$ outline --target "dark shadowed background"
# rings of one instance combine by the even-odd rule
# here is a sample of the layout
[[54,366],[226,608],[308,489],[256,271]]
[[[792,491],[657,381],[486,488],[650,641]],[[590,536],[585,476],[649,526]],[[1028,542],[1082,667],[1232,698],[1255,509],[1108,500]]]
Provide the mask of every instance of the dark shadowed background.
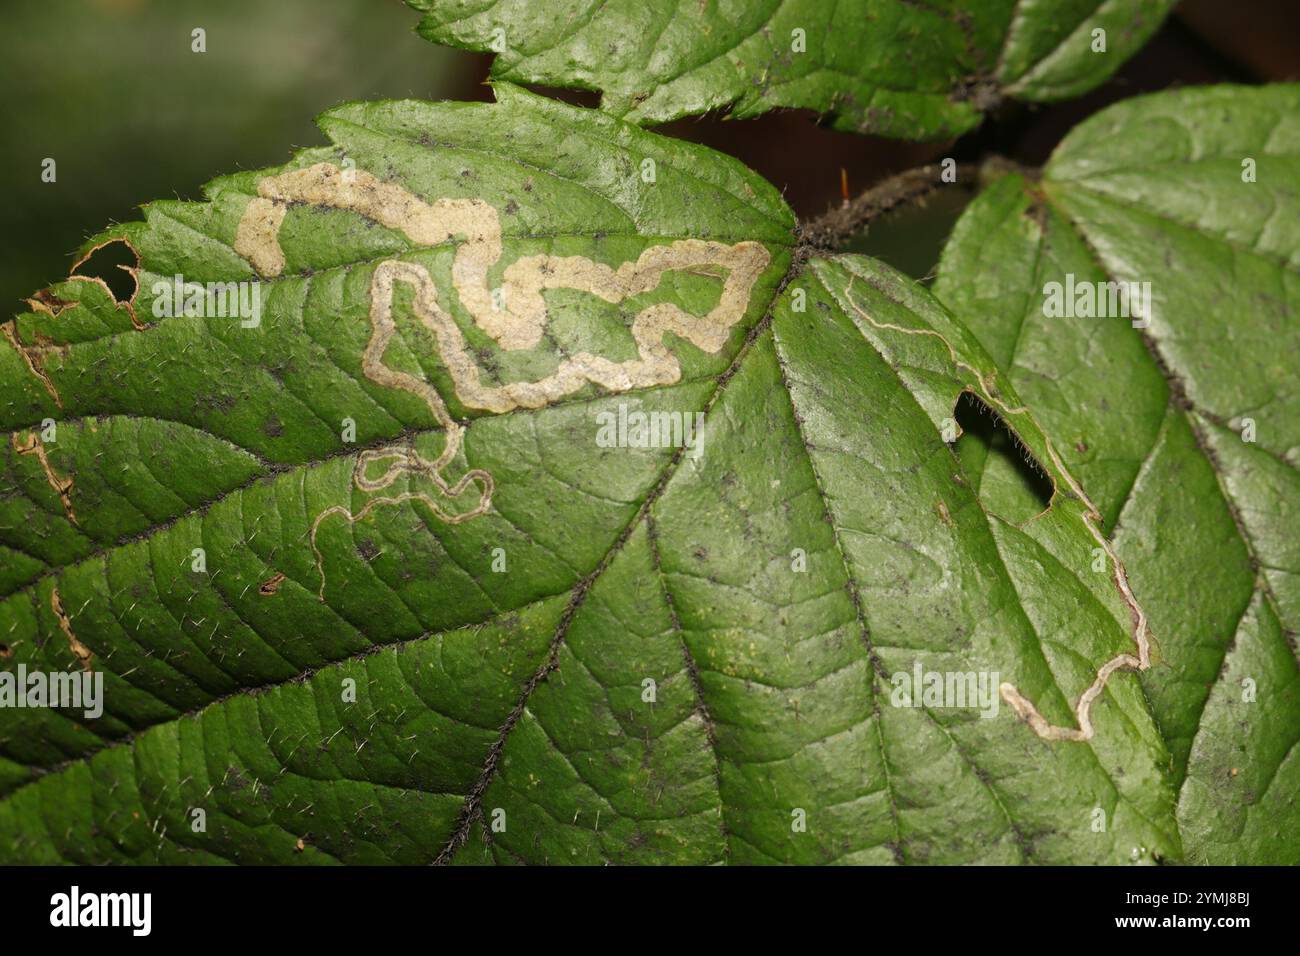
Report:
[[[412,33],[418,17],[399,0],[6,0],[0,44],[5,81],[0,87],[0,171],[8,193],[0,215],[6,250],[0,265],[0,317],[22,308],[21,299],[67,272],[74,249],[110,222],[135,218],[138,204],[162,197],[199,198],[199,185],[218,173],[278,164],[296,147],[322,142],[311,117],[343,100],[394,97],[489,99],[486,57],[433,46]],[[943,155],[971,161],[993,151],[1037,165],[1071,126],[1108,103],[1144,91],[1209,82],[1252,82],[1300,78],[1300,0],[1188,0],[1142,52],[1099,90],[1079,100],[1039,108],[1014,104],[958,143],[911,144],[831,132],[806,113],[791,110],[740,123],[713,116],[670,124],[663,131],[714,146],[739,157],[780,186],[801,217],[816,215],[841,198],[841,168],[855,194],[888,174]],[[920,277],[928,274],[964,196],[956,191],[896,217],[853,245]],[[191,52],[191,30],[206,30],[206,53]],[[41,182],[42,161],[57,161],[57,182]],[[568,100],[592,105],[595,98],[561,93]]]

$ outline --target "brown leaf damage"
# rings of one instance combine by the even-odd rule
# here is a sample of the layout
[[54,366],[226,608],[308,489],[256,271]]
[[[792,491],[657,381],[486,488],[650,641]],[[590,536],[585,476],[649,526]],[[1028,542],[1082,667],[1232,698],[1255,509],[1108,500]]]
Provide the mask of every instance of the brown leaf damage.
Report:
[[[147,327],[138,317],[135,311],[135,301],[139,292],[139,275],[142,259],[139,252],[129,240],[124,237],[114,237],[92,246],[73,264],[69,272],[69,280],[83,281],[99,285],[118,308],[125,308],[135,329],[142,330]],[[97,276],[78,274],[77,270],[89,261],[100,250],[117,243],[124,245],[135,258],[136,264],[132,266],[118,264],[116,268],[129,273],[133,282],[132,293],[124,299],[118,299],[104,279]],[[64,308],[74,308],[77,303],[66,303]]]
[[[86,251],[71,267],[67,281],[77,281],[98,285],[118,309],[125,309],[135,330],[142,330],[148,327],[139,318],[135,310],[135,302],[139,292],[139,274],[142,260],[138,251],[130,241],[123,237],[114,237],[95,245]],[[35,344],[25,344],[19,332],[18,322],[17,318],[0,325],[0,332],[23,360],[32,375],[38,379],[59,407],[63,408],[61,397],[44,367],[44,357],[51,352],[57,352],[66,347],[50,343],[48,339],[38,335]],[[79,274],[77,270],[82,267],[99,251],[111,245],[121,243],[136,259],[134,266],[120,264],[115,266],[131,275],[133,287],[130,295],[123,299],[117,297],[104,279],[98,276]],[[33,312],[57,320],[64,312],[78,307],[79,302],[62,297],[46,287],[24,300]]]
[[275,594],[287,576],[282,572],[276,572],[273,576],[262,582],[259,587],[259,594],[266,596],[270,596]]
[[[0,325],[0,332],[24,361],[30,371],[43,385],[58,407],[63,408],[60,395],[44,369],[44,355],[54,347],[40,344],[32,345],[24,345],[19,338],[16,318],[7,323]],[[46,305],[40,309],[52,315],[58,314],[51,310],[50,306]],[[39,300],[27,300],[33,302]]]
[[36,456],[49,484],[59,496],[65,516],[73,525],[79,525],[71,499],[74,481],[71,477],[62,475],[54,470],[40,436],[35,431],[29,431],[24,434],[17,432],[11,434],[11,445],[16,453],[23,456],[32,455]]
[[86,672],[94,671],[91,662],[94,656],[92,651],[77,638],[72,628],[70,620],[63,607],[57,587],[51,590],[51,608],[57,619],[60,627],[68,641],[69,648]]

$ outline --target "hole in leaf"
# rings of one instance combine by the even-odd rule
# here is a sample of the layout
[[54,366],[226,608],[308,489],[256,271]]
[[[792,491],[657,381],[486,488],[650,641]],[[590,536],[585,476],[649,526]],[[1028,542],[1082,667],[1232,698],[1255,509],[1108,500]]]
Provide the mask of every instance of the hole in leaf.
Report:
[[1001,416],[973,392],[964,391],[959,398],[954,409],[954,417],[963,431],[954,446],[964,470],[987,509],[1013,523],[1021,523],[1048,509],[1055,489],[1045,470]]
[[525,88],[534,93],[552,99],[557,99],[568,104],[585,108],[595,109],[600,107],[602,95],[598,90],[552,87],[541,84],[524,84]]
[[100,280],[107,286],[114,299],[119,303],[132,301],[137,291],[137,281],[134,271],[138,268],[140,259],[130,244],[122,239],[112,239],[94,249],[72,267],[71,275]]

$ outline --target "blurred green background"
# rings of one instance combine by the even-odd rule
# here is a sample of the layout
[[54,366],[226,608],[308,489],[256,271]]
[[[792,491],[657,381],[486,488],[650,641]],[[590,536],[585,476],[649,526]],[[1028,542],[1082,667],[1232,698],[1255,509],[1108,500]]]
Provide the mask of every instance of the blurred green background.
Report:
[[[418,16],[398,0],[6,0],[0,34],[0,58],[7,80],[0,92],[4,116],[0,168],[10,201],[3,204],[4,257],[0,261],[0,316],[14,313],[23,297],[65,274],[80,243],[110,222],[136,218],[138,204],[160,197],[199,198],[201,184],[219,173],[282,163],[293,147],[323,142],[311,118],[344,100],[395,97],[444,98],[479,83],[478,57],[434,46],[412,33]],[[56,160],[57,182],[41,182],[41,165],[46,156]],[[191,30],[205,29],[207,53],[191,52]]]
[[[110,222],[134,219],[139,205],[155,198],[200,198],[200,184],[220,173],[284,163],[294,147],[323,142],[311,118],[341,101],[390,97],[489,99],[487,57],[434,46],[413,33],[419,16],[399,0],[5,0],[1,30],[0,165],[7,200],[1,208],[5,254],[0,261],[0,319],[23,307],[20,300],[66,274],[76,248]],[[779,111],[742,123],[715,115],[668,124],[663,132],[710,145],[738,157],[780,187],[798,214],[813,217],[840,200],[842,168],[854,194],[892,173],[948,154],[967,162],[995,152],[1040,164],[1067,129],[1112,101],[1178,84],[1295,78],[1300,64],[1300,3],[1295,0],[1186,0],[1153,40],[1111,80],[1085,97],[1048,107],[1008,103],[995,120],[957,143],[902,143],[830,131],[805,112]],[[959,189],[877,223],[853,245],[918,277],[929,275],[948,230],[969,194]],[[47,156],[57,162],[57,182],[41,182],[41,163]],[[191,30],[206,30],[206,53],[191,52]],[[594,95],[561,93],[567,100],[594,106]]]

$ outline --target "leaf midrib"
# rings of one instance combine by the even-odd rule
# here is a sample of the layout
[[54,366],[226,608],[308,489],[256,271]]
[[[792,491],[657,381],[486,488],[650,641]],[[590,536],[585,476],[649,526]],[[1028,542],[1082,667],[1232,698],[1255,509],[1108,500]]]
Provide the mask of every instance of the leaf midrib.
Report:
[[[500,758],[510,734],[525,710],[532,693],[558,665],[558,654],[574,618],[580,610],[592,586],[610,565],[643,521],[650,520],[650,510],[663,493],[685,456],[686,447],[678,447],[660,472],[655,484],[594,569],[574,586],[570,602],[562,616],[542,664],[527,683],[519,700],[499,732],[498,739],[490,749],[480,774],[468,794],[446,843],[433,862],[437,865],[447,864],[466,843],[473,825],[479,819],[480,799],[494,777]],[[752,350],[755,343],[771,325],[775,307],[785,287],[799,274],[804,265],[796,255],[772,295],[762,318],[752,326],[729,366],[717,379],[717,384],[704,403],[703,412],[707,416]],[[718,802],[722,805],[720,788]]]

